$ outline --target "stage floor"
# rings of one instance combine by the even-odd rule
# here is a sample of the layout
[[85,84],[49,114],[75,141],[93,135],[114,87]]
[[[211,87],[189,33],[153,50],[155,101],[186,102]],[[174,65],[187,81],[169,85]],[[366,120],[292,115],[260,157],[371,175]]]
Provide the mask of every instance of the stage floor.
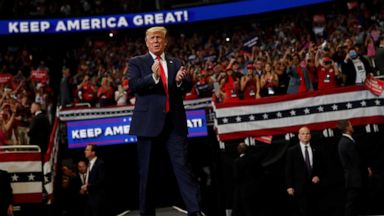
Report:
[[[167,207],[163,208],[160,208],[156,209],[156,216],[186,216],[187,214],[183,210],[176,207]],[[136,211],[127,211],[117,215],[118,216],[140,216],[139,211],[135,210]]]

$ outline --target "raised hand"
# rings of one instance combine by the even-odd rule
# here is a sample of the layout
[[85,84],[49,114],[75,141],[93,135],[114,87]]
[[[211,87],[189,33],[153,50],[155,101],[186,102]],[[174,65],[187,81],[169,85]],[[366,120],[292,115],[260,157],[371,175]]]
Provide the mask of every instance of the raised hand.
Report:
[[180,83],[185,77],[190,75],[190,74],[186,69],[184,66],[181,66],[176,75],[176,82]]
[[160,65],[159,61],[154,61],[153,65],[151,67],[153,73],[156,79],[159,79],[160,77],[160,70],[159,63]]

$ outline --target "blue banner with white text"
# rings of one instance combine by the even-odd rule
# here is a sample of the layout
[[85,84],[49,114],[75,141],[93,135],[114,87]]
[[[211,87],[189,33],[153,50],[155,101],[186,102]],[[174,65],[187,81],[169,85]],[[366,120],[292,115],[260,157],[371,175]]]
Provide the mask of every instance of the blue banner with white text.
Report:
[[[136,143],[137,141],[136,136],[129,135],[131,116],[127,116],[106,118],[84,120],[70,121],[66,121],[67,129],[68,148],[80,148],[84,147],[88,144],[105,145]],[[195,137],[207,136],[208,134],[206,118],[206,114],[204,109],[197,110],[191,110],[186,112],[187,116],[188,138]]]
[[234,2],[204,6],[187,8],[174,10],[160,11],[132,14],[109,15],[103,16],[81,17],[77,17],[58,19],[46,19],[24,20],[4,20],[0,21],[0,35],[25,34],[58,33],[76,32],[119,29],[146,27],[157,25],[165,25],[185,23],[208,20],[270,12],[290,8],[334,1],[332,0],[244,0]]

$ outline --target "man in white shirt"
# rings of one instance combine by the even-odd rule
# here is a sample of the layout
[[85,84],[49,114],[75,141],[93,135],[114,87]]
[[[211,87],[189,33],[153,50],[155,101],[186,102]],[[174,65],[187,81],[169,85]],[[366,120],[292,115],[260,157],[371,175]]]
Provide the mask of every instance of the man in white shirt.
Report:
[[88,169],[86,177],[86,182],[81,188],[81,193],[86,194],[87,196],[86,204],[85,209],[85,216],[104,216],[104,208],[105,202],[104,197],[106,197],[106,168],[104,163],[101,159],[97,157],[97,146],[93,144],[88,144],[84,152],[86,157],[89,162]]

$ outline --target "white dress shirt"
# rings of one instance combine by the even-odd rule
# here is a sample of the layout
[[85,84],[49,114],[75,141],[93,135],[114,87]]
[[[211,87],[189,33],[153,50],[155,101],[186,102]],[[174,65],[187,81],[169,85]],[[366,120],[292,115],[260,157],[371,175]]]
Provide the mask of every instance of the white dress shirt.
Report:
[[313,167],[313,156],[312,149],[309,143],[308,144],[304,144],[300,142],[300,145],[303,157],[305,160],[305,146],[309,146],[307,147],[308,149],[308,151],[310,163],[311,167]]

